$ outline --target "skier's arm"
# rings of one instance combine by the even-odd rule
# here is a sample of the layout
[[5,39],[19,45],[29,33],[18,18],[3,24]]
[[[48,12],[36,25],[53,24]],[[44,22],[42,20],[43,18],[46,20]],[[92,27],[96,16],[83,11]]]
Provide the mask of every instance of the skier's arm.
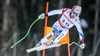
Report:
[[69,8],[65,8],[63,9],[53,10],[49,12],[48,11],[48,16],[50,16],[58,14],[62,14]]
[[79,36],[80,40],[81,45],[80,43],[81,50],[82,49],[86,48],[85,47],[84,39],[84,35],[82,30],[80,21],[78,21],[78,23],[77,21],[75,25],[78,31]]
[[62,10],[64,9],[61,9],[57,10],[53,10],[49,12],[48,11],[48,16],[50,16],[58,14],[62,14]]
[[78,31],[79,36],[81,44],[82,43],[84,43],[84,35],[82,30],[80,21],[78,21],[78,23],[77,21],[75,25]]
[[43,19],[47,16],[51,16],[59,14],[63,14],[68,8],[64,8],[64,9],[53,10],[49,12],[46,14],[47,13],[42,13],[42,14],[38,16],[38,18]]

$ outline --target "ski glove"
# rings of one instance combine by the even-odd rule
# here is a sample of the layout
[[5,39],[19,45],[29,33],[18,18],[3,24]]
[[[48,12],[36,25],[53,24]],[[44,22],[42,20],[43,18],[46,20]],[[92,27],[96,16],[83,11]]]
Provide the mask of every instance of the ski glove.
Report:
[[85,48],[85,44],[83,42],[80,46],[81,49],[84,49]]
[[47,16],[49,15],[47,14],[43,13],[39,15],[38,18],[39,19],[43,19]]

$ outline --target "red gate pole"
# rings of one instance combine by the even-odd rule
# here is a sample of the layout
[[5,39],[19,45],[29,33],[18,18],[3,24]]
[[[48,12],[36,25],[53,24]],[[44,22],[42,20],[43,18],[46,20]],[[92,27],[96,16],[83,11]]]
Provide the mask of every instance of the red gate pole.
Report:
[[[48,21],[48,17],[47,16],[45,20],[44,31],[44,36],[46,36],[47,32],[47,27],[46,29]],[[49,2],[47,2],[46,5],[46,13],[48,13]],[[45,56],[45,50],[42,51],[42,56]]]

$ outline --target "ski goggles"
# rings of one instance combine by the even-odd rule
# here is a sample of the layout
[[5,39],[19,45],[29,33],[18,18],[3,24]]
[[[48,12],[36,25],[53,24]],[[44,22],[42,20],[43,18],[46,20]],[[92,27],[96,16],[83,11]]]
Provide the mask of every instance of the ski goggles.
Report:
[[76,16],[80,15],[76,12],[74,11],[73,11],[72,13]]

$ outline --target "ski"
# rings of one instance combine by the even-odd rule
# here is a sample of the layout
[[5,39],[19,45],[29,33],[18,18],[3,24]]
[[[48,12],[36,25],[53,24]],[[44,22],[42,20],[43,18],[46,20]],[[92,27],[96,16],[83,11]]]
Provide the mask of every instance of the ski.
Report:
[[47,49],[57,47],[61,46],[61,44],[57,43],[56,44],[52,44],[42,48],[37,49],[37,51],[42,51],[40,50]]
[[43,45],[36,47],[35,47],[25,50],[29,53],[35,51],[40,51],[46,49],[53,48],[54,47],[58,47],[62,45],[58,43],[54,44],[48,45]]

